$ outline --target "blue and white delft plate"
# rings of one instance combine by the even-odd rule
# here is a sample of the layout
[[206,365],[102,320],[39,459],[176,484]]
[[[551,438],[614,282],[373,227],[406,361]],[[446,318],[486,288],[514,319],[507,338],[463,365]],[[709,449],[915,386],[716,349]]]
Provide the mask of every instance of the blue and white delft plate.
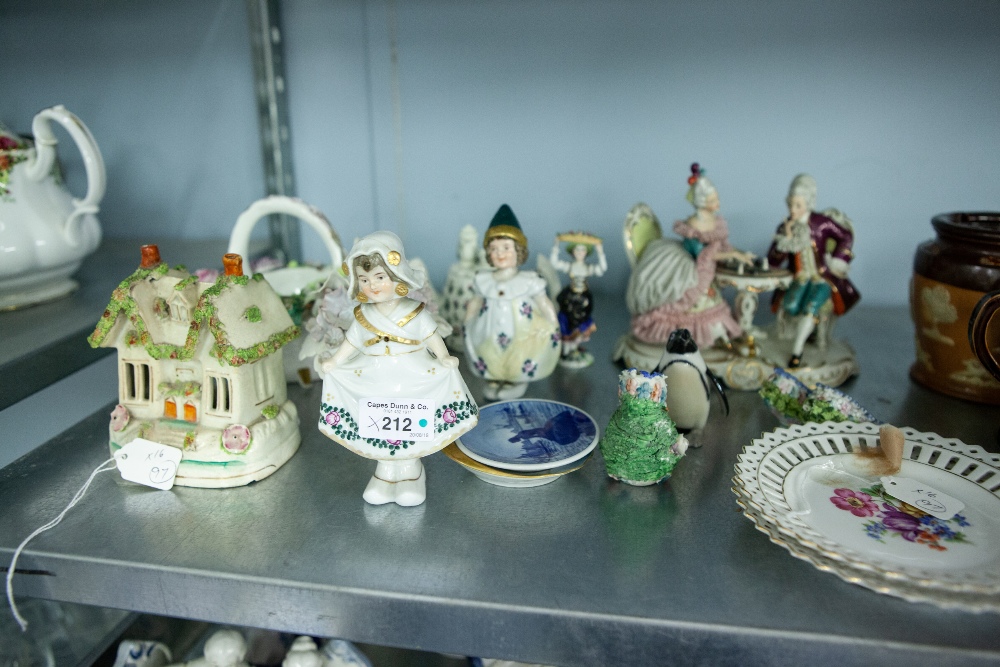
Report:
[[532,399],[521,399],[494,403],[480,408],[478,426],[455,442],[462,451],[473,460],[494,467],[509,470],[534,471],[564,466],[584,457],[593,450],[598,441],[599,430],[596,423],[591,416],[573,406],[555,401]]

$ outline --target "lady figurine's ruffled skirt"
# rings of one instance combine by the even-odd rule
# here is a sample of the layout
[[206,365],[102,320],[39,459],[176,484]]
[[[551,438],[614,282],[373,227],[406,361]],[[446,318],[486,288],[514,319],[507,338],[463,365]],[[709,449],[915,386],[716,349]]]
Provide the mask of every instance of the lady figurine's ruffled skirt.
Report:
[[[395,460],[419,458],[440,450],[474,427],[478,421],[478,408],[457,368],[448,368],[430,355],[425,348],[410,353],[390,356],[368,356],[359,354],[341,364],[324,377],[319,429],[326,436],[361,456],[372,459]],[[362,437],[359,433],[359,402],[369,398],[432,401],[435,411],[431,440],[391,440]]]

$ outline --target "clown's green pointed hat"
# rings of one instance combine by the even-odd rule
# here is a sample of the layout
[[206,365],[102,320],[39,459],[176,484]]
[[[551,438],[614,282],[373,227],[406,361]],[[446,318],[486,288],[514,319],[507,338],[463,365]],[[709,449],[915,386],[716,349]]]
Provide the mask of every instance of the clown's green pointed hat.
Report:
[[492,240],[496,238],[508,238],[527,249],[528,245],[527,239],[521,229],[519,222],[511,209],[507,204],[503,204],[494,216],[484,236],[483,247],[487,248]]

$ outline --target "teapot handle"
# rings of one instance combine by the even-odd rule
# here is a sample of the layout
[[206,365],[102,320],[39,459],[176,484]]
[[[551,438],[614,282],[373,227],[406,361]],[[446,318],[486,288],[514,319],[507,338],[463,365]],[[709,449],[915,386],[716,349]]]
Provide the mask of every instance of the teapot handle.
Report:
[[106,189],[106,172],[102,156],[97,144],[87,126],[71,112],[61,105],[41,110],[34,118],[32,126],[36,147],[36,158],[27,165],[26,175],[36,182],[46,177],[52,169],[56,155],[56,146],[58,141],[51,128],[50,121],[54,120],[64,127],[74,140],[83,157],[88,183],[87,192],[83,199],[73,198],[74,207],[64,224],[64,231],[69,241],[74,244],[79,242],[79,218],[86,214],[96,214]]
[[272,214],[284,214],[294,216],[304,221],[318,233],[329,254],[333,272],[338,272],[344,259],[339,237],[326,217],[318,210],[300,199],[281,195],[274,195],[256,201],[240,214],[231,233],[228,251],[248,258],[250,234],[257,222],[265,216]]
[[989,341],[987,337],[987,331],[990,323],[994,316],[1000,308],[1000,291],[994,291],[983,296],[974,308],[970,319],[968,333],[970,345],[974,353],[983,365],[990,373],[994,377],[1000,380],[1000,363],[994,355],[994,351],[990,349]]

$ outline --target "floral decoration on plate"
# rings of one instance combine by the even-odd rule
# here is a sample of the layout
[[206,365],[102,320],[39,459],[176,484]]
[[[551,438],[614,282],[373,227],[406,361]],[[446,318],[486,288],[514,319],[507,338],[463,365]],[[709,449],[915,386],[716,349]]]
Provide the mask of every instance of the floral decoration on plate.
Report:
[[862,524],[866,535],[884,544],[886,539],[899,538],[915,544],[921,544],[938,551],[946,551],[947,547],[943,543],[970,543],[963,531],[955,529],[972,525],[962,514],[956,513],[951,519],[941,520],[888,494],[882,484],[877,484],[857,491],[847,488],[836,488],[830,500],[839,509],[848,511],[856,517],[869,519]]

